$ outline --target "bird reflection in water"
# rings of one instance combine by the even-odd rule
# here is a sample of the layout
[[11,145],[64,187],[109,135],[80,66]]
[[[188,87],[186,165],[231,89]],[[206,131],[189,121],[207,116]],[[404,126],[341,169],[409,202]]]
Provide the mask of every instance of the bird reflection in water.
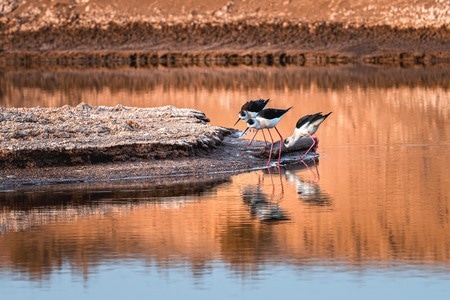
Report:
[[[308,163],[310,164],[304,163],[296,167],[295,169],[293,168],[286,170],[285,175],[288,182],[295,184],[299,198],[309,205],[314,206],[330,206],[332,202],[330,196],[326,193],[321,190],[319,183],[320,177],[316,163],[312,161]],[[302,171],[306,171],[312,174],[308,179],[304,179],[299,173],[302,173]]]
[[[270,167],[259,176],[257,185],[250,185],[245,187],[242,193],[243,201],[249,207],[251,216],[255,217],[262,221],[277,221],[290,220],[286,212],[279,206],[284,196],[284,189],[280,171],[277,176],[271,172]],[[266,193],[262,190],[265,185],[266,177],[270,177],[270,183],[272,190],[271,194]],[[275,184],[274,177],[278,177],[280,181],[279,190]]]

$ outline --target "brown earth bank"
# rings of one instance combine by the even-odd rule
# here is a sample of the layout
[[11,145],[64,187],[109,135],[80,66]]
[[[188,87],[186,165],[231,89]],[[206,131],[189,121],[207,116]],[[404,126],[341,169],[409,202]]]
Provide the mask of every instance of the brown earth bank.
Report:
[[35,1],[9,0],[0,5],[0,65],[29,65],[34,63],[100,65],[127,64],[132,66],[158,64],[168,65],[191,64],[306,64],[346,63],[395,64],[405,61],[420,64],[450,63],[450,12],[447,2],[442,0],[421,0],[413,2],[405,0],[381,1],[374,2],[366,0],[346,1],[295,1],[255,1],[251,0],[231,1],[212,0],[207,2],[198,0],[161,2],[136,0],[126,1],[83,0],[43,0]]
[[[245,172],[264,169],[276,173],[280,170],[272,166],[269,170],[266,165],[267,159],[267,152],[264,143],[254,140],[252,147],[247,146],[248,141],[240,139],[236,136],[226,136],[220,146],[190,157],[175,157],[163,159],[147,159],[131,158],[127,161],[117,162],[105,162],[93,164],[82,164],[63,166],[52,166],[25,168],[8,167],[0,169],[0,190],[17,190],[34,189],[39,187],[71,190],[78,189],[116,189],[122,187],[157,185],[171,186],[179,184],[190,187],[197,186],[202,186],[207,183],[213,184],[228,181],[231,176]],[[289,154],[282,159],[282,167],[289,165],[305,166],[299,162],[301,151],[297,155]],[[318,155],[309,155],[304,163],[310,166],[318,163]],[[306,140],[305,146],[310,145]]]
[[0,109],[0,167],[37,167],[57,165],[67,165],[86,164],[113,161],[124,161],[132,158],[155,159],[161,159],[173,157],[193,156],[203,149],[207,150],[219,144],[223,137],[229,130],[219,127],[205,125],[209,120],[202,112],[189,109],[181,109],[170,106],[151,108],[136,108],[119,105],[112,107],[101,106],[93,108],[84,102],[74,107],[66,105],[58,108],[20,108]]
[[[8,167],[0,169],[0,190],[7,191],[13,191],[40,188],[72,190],[81,189],[113,189],[146,186],[166,186],[171,188],[175,185],[179,185],[191,187],[200,187],[206,184],[215,184],[228,181],[232,175],[258,170],[277,173],[281,170],[275,167],[276,158],[273,162],[271,168],[266,168],[267,152],[264,143],[259,141],[254,141],[251,147],[247,146],[248,140],[240,139],[236,136],[226,136],[220,146],[203,153],[188,157],[175,157],[163,159],[144,159],[132,158],[128,161],[116,162],[105,162],[93,164],[82,164],[63,166],[54,166],[23,168]],[[306,165],[311,166],[318,163],[318,155],[309,155],[302,164],[299,160],[302,152],[296,154],[290,154],[283,156],[281,168],[291,165],[296,165],[301,168]],[[305,146],[310,144],[305,141]],[[168,195],[173,191],[167,191]]]
[[[150,108],[137,108],[118,105],[114,107],[99,106],[95,108],[83,103],[73,107],[68,105],[57,108],[0,108],[0,187],[52,184],[99,183],[108,184],[143,179],[147,182],[168,181],[170,176],[175,181],[188,178],[192,181],[208,176],[223,177],[266,166],[268,145],[255,141],[250,148],[247,140],[239,138],[241,134],[234,130],[207,124],[209,120],[202,112],[191,109],[182,109],[169,106]],[[311,144],[311,139],[302,139],[294,151],[307,149]],[[299,162],[295,157],[284,159],[284,163]],[[275,156],[279,148],[275,146]]]

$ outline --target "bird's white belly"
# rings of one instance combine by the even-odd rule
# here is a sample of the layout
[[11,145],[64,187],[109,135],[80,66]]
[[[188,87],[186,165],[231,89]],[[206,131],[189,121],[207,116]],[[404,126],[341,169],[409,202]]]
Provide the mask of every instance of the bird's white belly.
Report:
[[276,126],[279,121],[280,118],[271,119],[267,119],[259,118],[260,127],[263,128],[272,128]]

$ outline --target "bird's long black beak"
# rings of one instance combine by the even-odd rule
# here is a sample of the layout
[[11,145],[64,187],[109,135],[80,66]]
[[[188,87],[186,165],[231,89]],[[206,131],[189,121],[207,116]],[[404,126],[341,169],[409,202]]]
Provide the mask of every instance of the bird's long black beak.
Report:
[[241,138],[243,136],[250,127],[247,127],[243,132],[241,135]]
[[238,119],[233,126],[237,126],[236,125],[241,119],[239,117]]

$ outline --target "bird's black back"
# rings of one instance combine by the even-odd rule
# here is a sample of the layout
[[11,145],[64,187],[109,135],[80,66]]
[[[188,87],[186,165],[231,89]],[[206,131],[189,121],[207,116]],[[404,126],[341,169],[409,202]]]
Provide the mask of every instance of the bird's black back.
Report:
[[324,121],[331,113],[330,111],[328,114],[323,115],[322,113],[318,113],[314,115],[312,119],[309,121],[312,123],[316,121],[320,120],[320,123]]
[[272,108],[264,109],[259,112],[257,116],[260,117],[267,119],[273,119],[281,117],[283,115],[293,107],[289,107],[288,109],[276,109]]
[[321,120],[321,122],[320,123],[324,121],[331,113],[330,111],[328,114],[323,115],[322,112],[321,112],[314,114],[310,115],[306,115],[302,117],[297,121],[296,128],[300,128],[302,126],[307,123],[312,123],[316,121]]
[[296,124],[296,128],[299,128],[305,124],[310,122],[312,118],[316,115],[318,114],[311,115],[313,114],[309,114],[309,115],[302,116],[297,122]]
[[261,99],[257,100],[250,100],[243,104],[241,108],[241,111],[260,112],[266,106],[270,99]]

